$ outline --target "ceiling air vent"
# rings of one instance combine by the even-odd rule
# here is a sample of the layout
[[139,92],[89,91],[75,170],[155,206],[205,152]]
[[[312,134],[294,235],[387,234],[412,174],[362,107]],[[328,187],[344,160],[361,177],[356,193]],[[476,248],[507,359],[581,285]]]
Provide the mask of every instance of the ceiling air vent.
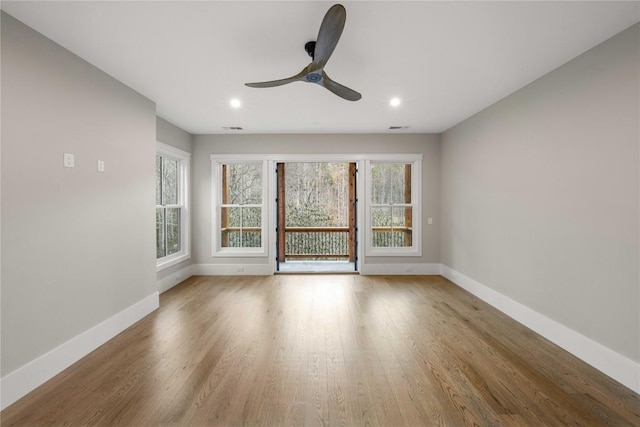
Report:
[[410,126],[391,126],[390,125],[389,130],[400,130],[409,129]]
[[244,129],[241,127],[236,126],[233,126],[229,127],[223,127],[223,130],[240,131]]

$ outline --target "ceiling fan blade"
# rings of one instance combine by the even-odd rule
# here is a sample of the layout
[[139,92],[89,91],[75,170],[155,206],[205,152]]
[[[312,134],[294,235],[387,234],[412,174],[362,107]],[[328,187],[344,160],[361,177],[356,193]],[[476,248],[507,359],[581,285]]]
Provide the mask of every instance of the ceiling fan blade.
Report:
[[332,54],[339,40],[345,25],[346,17],[346,10],[342,5],[336,4],[328,10],[321,24],[315,47],[314,54],[313,64],[315,64],[315,69],[320,69],[324,67]]
[[336,82],[329,78],[327,74],[323,70],[322,75],[323,77],[321,83],[325,88],[344,99],[351,101],[357,101],[361,99],[362,95],[354,90],[340,84]]
[[245,83],[246,86],[256,88],[266,88],[279,86],[301,80],[307,73],[307,66],[301,72],[291,77],[278,80],[261,82],[249,83]]
[[361,99],[362,95],[354,90],[340,84],[332,80],[324,71],[324,67],[334,51],[340,38],[344,28],[346,20],[346,12],[345,7],[339,4],[334,4],[326,13],[321,24],[316,42],[310,42],[305,45],[305,49],[313,58],[312,62],[299,73],[291,77],[279,80],[251,83],[245,83],[247,87],[262,88],[275,87],[298,81],[303,81],[321,85],[333,93],[342,98],[351,101],[357,101]]

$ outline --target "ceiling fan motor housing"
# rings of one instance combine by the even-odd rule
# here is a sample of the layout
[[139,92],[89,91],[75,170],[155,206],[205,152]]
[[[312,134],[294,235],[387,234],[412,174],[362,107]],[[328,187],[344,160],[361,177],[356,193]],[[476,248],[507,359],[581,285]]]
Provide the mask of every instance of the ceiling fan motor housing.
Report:
[[316,41],[309,41],[304,45],[305,50],[312,59],[314,58]]

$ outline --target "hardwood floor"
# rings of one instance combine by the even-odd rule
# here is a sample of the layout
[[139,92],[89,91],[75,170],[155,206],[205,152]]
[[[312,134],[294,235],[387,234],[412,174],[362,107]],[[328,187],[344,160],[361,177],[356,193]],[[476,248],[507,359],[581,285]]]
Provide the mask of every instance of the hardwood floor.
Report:
[[193,277],[160,296],[162,307],[1,413],[2,426],[79,425],[182,425],[187,426],[228,425],[465,426],[640,425],[640,397],[441,277],[435,276],[277,275],[265,277]]

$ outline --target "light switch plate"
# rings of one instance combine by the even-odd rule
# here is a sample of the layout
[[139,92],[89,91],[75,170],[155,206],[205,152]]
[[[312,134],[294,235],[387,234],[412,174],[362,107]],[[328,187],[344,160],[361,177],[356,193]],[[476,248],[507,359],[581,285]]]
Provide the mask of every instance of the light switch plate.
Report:
[[64,167],[71,168],[73,168],[75,165],[74,158],[74,154],[70,153],[64,153],[63,160]]
[[97,160],[97,171],[100,172],[104,172],[105,170],[105,162],[102,160]]

